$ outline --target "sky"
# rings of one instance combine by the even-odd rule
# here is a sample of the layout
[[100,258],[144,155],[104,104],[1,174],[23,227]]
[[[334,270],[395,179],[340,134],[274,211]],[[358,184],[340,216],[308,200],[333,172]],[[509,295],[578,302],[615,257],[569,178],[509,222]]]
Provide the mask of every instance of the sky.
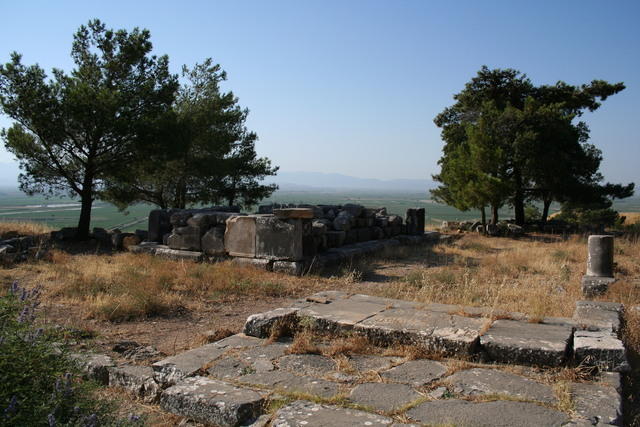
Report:
[[[0,0],[3,22],[0,26],[0,62],[6,63],[12,50],[21,53],[25,64],[37,63],[49,72],[54,67],[69,70],[74,66],[69,55],[73,33],[90,19],[99,18],[113,29],[140,27],[150,29],[155,54],[168,54],[173,72],[178,73],[183,64],[192,65],[210,57],[229,73],[224,89],[233,91],[250,111],[247,126],[258,134],[257,151],[285,171],[312,171],[382,179],[426,179],[437,170],[443,144],[433,118],[453,102],[453,98],[484,64],[492,68],[515,68],[527,74],[535,84],[552,84],[560,80],[573,84],[583,84],[595,79],[626,83],[627,89],[607,100],[600,109],[583,117],[591,129],[591,142],[603,151],[602,173],[609,182],[640,182],[640,135],[637,129],[640,105],[640,1],[431,1],[427,0],[255,1],[232,0],[222,1],[26,1]],[[0,170],[16,170],[13,156],[0,146]],[[10,126],[10,119],[0,115],[0,127]]]

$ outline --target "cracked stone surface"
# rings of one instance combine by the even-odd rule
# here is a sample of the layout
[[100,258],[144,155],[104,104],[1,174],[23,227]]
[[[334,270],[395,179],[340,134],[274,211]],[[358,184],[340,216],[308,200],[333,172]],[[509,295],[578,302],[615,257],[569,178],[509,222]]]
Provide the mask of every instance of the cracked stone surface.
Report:
[[299,374],[323,376],[330,372],[336,370],[336,363],[330,358],[325,356],[313,354],[292,354],[281,357],[278,362],[280,369],[287,370]]
[[553,389],[548,385],[539,383],[519,375],[492,369],[474,368],[457,372],[447,378],[446,381],[453,386],[454,393],[472,396],[486,394],[501,394],[531,400],[548,403],[554,403],[556,400]]
[[307,393],[327,398],[332,397],[339,393],[339,384],[318,378],[307,376],[299,376],[286,371],[275,371],[271,372],[259,373],[244,375],[237,380],[244,384],[263,387],[290,392],[298,392]]
[[594,365],[605,371],[619,371],[623,372],[629,370],[629,365],[627,361],[626,352],[624,345],[611,331],[576,331],[574,338],[574,351],[576,362],[588,365]]
[[152,365],[154,372],[154,377],[157,382],[163,385],[172,385],[185,378],[196,374],[207,365],[231,349],[237,349],[247,347],[254,347],[262,344],[263,340],[252,337],[245,336],[241,334],[237,334],[226,338],[217,342],[208,344],[167,358],[157,362]]
[[480,343],[483,349],[492,360],[503,363],[531,365],[559,366],[563,364],[569,351],[573,330],[571,326],[550,324],[531,323],[509,320],[497,320],[480,339]]
[[577,301],[574,315],[574,319],[577,323],[584,324],[588,330],[605,330],[617,333],[620,328],[620,316],[623,308],[621,304],[617,303],[613,303],[590,301]]
[[369,355],[353,355],[348,358],[350,364],[359,372],[374,371],[378,371],[389,368],[394,364],[400,362],[403,358],[395,357],[389,357]]
[[310,426],[319,427],[356,426],[384,426],[391,425],[393,421],[391,418],[363,411],[313,403],[306,401],[296,401],[279,409],[276,413],[271,426],[278,427]]
[[357,386],[351,391],[350,400],[357,404],[386,412],[390,412],[394,410],[402,407],[422,397],[422,395],[409,386],[404,384],[368,383],[364,383]]
[[302,309],[298,310],[298,316],[313,318],[321,329],[331,330],[342,329],[350,329],[357,323],[362,321],[384,310],[386,306],[378,302],[361,301],[346,299],[337,299],[327,304],[314,304]]
[[136,395],[141,396],[145,402],[152,402],[157,398],[161,390],[160,387],[153,378],[154,373],[152,368],[147,366],[127,365],[112,367],[108,367],[109,385],[122,387]]
[[474,403],[469,401],[452,399],[427,402],[419,405],[407,411],[408,418],[430,425],[453,425],[469,427],[481,426],[510,427],[516,426],[523,427],[560,426],[569,421],[569,417],[564,413],[538,405],[534,403],[509,401],[498,401]]
[[613,387],[604,385],[580,383],[576,383],[571,386],[572,395],[576,412],[593,425],[622,425],[622,401],[621,396],[617,390]]
[[426,359],[419,359],[406,362],[387,371],[381,373],[381,376],[386,379],[395,382],[409,384],[418,387],[426,385],[434,381],[442,376],[446,373],[447,369],[445,365],[439,362]]
[[212,424],[220,426],[235,426],[254,419],[259,415],[263,402],[262,396],[255,391],[233,386],[224,382],[201,377],[191,377],[169,388],[162,393],[160,403],[162,408],[172,413],[188,417],[199,422]]

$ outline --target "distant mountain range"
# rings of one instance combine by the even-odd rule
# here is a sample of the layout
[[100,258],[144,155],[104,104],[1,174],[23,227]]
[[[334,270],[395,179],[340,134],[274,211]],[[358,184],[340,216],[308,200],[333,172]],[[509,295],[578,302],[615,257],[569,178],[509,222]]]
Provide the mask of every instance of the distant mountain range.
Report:
[[371,178],[361,178],[335,173],[307,172],[278,172],[277,177],[270,177],[264,181],[278,184],[281,191],[328,190],[362,190],[409,191],[425,192],[429,189],[437,187],[433,180],[421,179],[401,179],[383,180]]
[[[334,173],[308,172],[288,172],[280,171],[277,176],[266,178],[266,182],[278,184],[281,191],[353,190],[426,192],[428,189],[435,188],[436,184],[432,180],[424,179],[400,179],[384,180],[372,178],[362,178]],[[0,187],[13,188],[18,188],[17,178],[19,171],[17,163],[9,162],[0,162]]]

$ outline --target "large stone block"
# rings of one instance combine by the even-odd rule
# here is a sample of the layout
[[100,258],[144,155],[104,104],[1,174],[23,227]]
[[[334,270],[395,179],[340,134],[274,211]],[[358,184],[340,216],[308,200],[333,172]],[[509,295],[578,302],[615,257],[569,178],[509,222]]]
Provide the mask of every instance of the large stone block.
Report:
[[424,233],[425,223],[425,208],[411,208],[406,211],[406,216],[407,234],[414,235],[419,235]]
[[614,237],[610,235],[591,235],[588,239],[588,250],[587,269],[586,276],[603,277],[613,277],[613,261]]
[[148,240],[153,242],[162,243],[163,236],[171,232],[172,225],[171,224],[170,219],[172,211],[164,209],[158,209],[150,211],[148,219]]
[[275,414],[271,425],[280,427],[291,426],[301,426],[305,425],[312,426],[385,426],[393,424],[393,419],[373,413],[352,409],[335,406],[323,405],[301,400],[294,402],[279,409]]
[[211,228],[202,236],[201,241],[201,248],[204,253],[208,255],[215,256],[220,256],[225,254],[224,238],[226,227],[223,223],[222,225],[217,225]]
[[493,360],[503,363],[517,363],[527,365],[560,366],[566,361],[574,329],[568,325],[556,325],[531,323],[509,320],[496,320],[485,334],[481,336],[480,342],[487,355]]
[[119,386],[124,388],[136,395],[142,397],[145,402],[154,402],[160,393],[160,387],[155,381],[153,377],[154,373],[152,368],[147,366],[127,365],[122,366],[108,368],[109,372],[109,386]]
[[274,209],[273,213],[277,218],[282,219],[314,219],[314,209],[310,208],[289,208],[287,209]]
[[256,216],[236,216],[228,219],[226,223],[226,229],[224,237],[225,247],[226,252],[231,256],[250,257],[255,257],[256,253]]
[[577,363],[590,366],[596,366],[602,370],[607,371],[618,371],[623,372],[629,369],[624,344],[610,331],[576,331],[574,337],[574,354]]
[[179,415],[188,417],[202,423],[220,426],[234,426],[243,425],[252,421],[260,415],[264,400],[260,394],[252,390],[236,387],[224,382],[203,377],[195,377],[187,379],[180,383],[165,390],[161,397],[161,407],[170,412]]
[[303,225],[301,220],[294,220],[284,221],[272,216],[258,216],[255,220],[255,256],[261,258],[276,260],[292,260],[296,261],[303,259]]
[[327,241],[327,246],[330,248],[334,248],[342,246],[345,242],[346,234],[344,231],[327,231],[325,234]]
[[182,227],[174,227],[174,232],[169,237],[167,242],[169,247],[172,249],[192,251],[201,251],[201,244],[202,230],[200,227],[188,226]]

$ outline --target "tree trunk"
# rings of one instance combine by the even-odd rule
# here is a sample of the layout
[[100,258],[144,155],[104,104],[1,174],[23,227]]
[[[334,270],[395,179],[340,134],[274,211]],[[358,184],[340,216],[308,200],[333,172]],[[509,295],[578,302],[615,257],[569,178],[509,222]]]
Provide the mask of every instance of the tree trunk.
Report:
[[495,225],[498,223],[498,207],[496,206],[491,206],[491,212],[492,214],[491,223]]
[[486,226],[486,215],[485,208],[483,205],[480,210],[481,210],[481,220],[483,228]]
[[525,224],[524,203],[524,192],[522,186],[522,178],[520,172],[516,171],[514,174],[515,182],[515,194],[513,202],[515,214],[515,221],[517,225],[522,226]]
[[85,189],[81,195],[81,209],[80,216],[77,228],[77,233],[76,238],[79,240],[88,240],[90,228],[91,212],[93,197],[90,187],[87,191]]
[[544,206],[543,204],[543,210],[542,214],[541,221],[543,224],[546,224],[548,217],[550,206],[552,200],[543,199]]

